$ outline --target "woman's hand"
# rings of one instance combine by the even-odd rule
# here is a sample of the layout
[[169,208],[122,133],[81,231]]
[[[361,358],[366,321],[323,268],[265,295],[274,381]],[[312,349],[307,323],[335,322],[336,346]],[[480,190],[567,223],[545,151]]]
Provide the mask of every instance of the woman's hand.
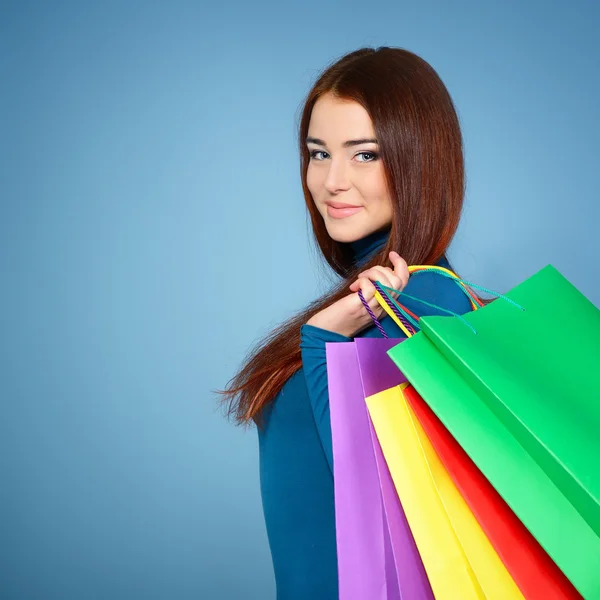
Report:
[[[395,252],[390,252],[389,257],[393,267],[376,266],[359,274],[357,280],[350,286],[351,294],[334,303],[313,316],[307,324],[337,333],[352,338],[373,323],[371,318],[362,303],[357,292],[361,290],[367,302],[378,319],[385,313],[374,296],[376,290],[372,282],[379,281],[382,285],[402,291],[408,282],[409,276],[407,263]],[[398,294],[389,293],[392,297],[396,298]]]

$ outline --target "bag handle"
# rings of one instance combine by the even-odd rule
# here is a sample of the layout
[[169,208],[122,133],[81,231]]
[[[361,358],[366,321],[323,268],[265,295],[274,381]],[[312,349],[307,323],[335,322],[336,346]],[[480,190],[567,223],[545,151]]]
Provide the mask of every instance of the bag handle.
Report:
[[[503,299],[522,311],[526,310],[516,302],[504,295],[460,278],[452,271],[440,266],[418,265],[418,266],[408,266],[409,273],[414,274],[420,273],[426,271],[433,271],[440,275],[444,276],[453,280],[460,285],[470,299],[478,305],[478,308],[482,308],[485,305],[467,288],[474,288],[496,297]],[[398,291],[391,288],[386,288],[397,293]],[[474,307],[474,310],[478,309]]]
[[[385,290],[389,290],[412,300],[426,304],[431,307],[458,317],[462,319],[460,315],[408,295],[395,289],[384,286],[378,281],[374,282],[376,290],[375,297],[380,305],[401,329],[407,337],[411,337],[419,328],[418,322],[419,317],[410,311],[404,306],[395,301]],[[425,265],[408,266],[409,273],[416,274],[427,271],[427,270],[437,272],[455,280],[461,287],[469,299],[473,308],[475,309],[481,306],[481,302],[474,296],[470,294],[466,287],[455,273],[442,267]],[[360,299],[375,325],[386,339],[388,337],[381,324],[366,301],[360,289],[358,293]]]
[[[404,307],[398,305],[394,299],[385,291],[389,289],[397,293],[398,291],[383,285],[375,281],[375,286],[377,290],[375,296],[380,304],[404,332],[409,337],[415,334],[406,330],[398,319],[393,309],[390,309],[389,303],[396,305],[397,310],[407,318],[407,315],[404,314]],[[476,334],[477,333],[473,326],[469,323],[459,314],[439,306],[401,292],[400,293],[405,297],[455,317],[460,320]],[[414,325],[419,328],[417,321],[421,319],[417,316]]]
[[[414,330],[408,322],[407,318],[412,321],[412,317],[417,317],[405,307],[399,304],[397,306],[392,302],[387,294],[380,288],[376,281],[375,286],[377,290],[375,296],[379,296],[378,301],[385,304],[384,310],[392,315],[394,320],[408,337],[414,335]],[[363,295],[362,290],[358,290],[358,294],[360,299],[375,325],[379,330],[384,338],[388,338],[388,335],[368,304]]]
[[[420,318],[409,311],[391,296],[388,291],[420,303],[439,311],[458,318],[477,335],[475,328],[459,314],[423,300],[409,295],[399,290],[385,286],[378,281],[374,282],[376,290],[375,297],[380,305],[408,337],[412,337],[419,327],[418,322]],[[451,279],[457,283],[468,298],[474,311],[482,308],[485,304],[468,288],[474,288],[503,299],[521,310],[526,311],[518,303],[503,295],[459,278],[455,273],[448,269],[434,265],[413,265],[408,267],[409,273],[415,275],[429,271]],[[384,337],[388,337],[380,323],[366,302],[360,290],[359,297],[374,322]]]
[[414,265],[408,267],[409,274],[414,275],[429,271],[449,278],[456,282],[469,300],[474,311],[475,310],[484,305],[471,290],[467,286],[468,284],[461,279],[452,271],[443,267],[435,265]]

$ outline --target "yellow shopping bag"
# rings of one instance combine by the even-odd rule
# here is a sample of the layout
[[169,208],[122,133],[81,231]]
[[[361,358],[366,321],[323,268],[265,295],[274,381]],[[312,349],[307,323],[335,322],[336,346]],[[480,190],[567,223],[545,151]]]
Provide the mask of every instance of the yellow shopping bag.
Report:
[[442,464],[403,393],[408,384],[402,384],[366,398],[369,412],[393,480],[433,590],[436,600],[496,600],[524,599],[521,593]]

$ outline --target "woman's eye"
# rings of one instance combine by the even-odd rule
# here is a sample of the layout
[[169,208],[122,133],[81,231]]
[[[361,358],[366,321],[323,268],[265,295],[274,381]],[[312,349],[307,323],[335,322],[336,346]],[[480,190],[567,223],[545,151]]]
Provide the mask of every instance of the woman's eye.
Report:
[[370,152],[366,151],[365,152],[361,152],[356,155],[357,158],[361,157],[363,157],[357,161],[361,162],[371,162],[378,159],[378,154],[374,152]]
[[310,155],[311,159],[320,160],[324,160],[325,156],[322,155],[326,155],[328,154],[324,151],[318,150],[312,150],[311,152],[310,150]]

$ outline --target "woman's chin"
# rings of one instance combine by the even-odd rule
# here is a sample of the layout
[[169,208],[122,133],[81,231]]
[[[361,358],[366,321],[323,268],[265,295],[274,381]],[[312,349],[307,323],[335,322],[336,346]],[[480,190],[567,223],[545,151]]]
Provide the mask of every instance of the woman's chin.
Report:
[[337,227],[328,228],[328,233],[331,238],[335,241],[339,243],[351,243],[360,240],[363,236],[356,232],[346,228]]
[[326,228],[329,235],[334,241],[341,243],[352,243],[362,239],[375,232],[377,228],[353,227],[348,224],[326,222]]

